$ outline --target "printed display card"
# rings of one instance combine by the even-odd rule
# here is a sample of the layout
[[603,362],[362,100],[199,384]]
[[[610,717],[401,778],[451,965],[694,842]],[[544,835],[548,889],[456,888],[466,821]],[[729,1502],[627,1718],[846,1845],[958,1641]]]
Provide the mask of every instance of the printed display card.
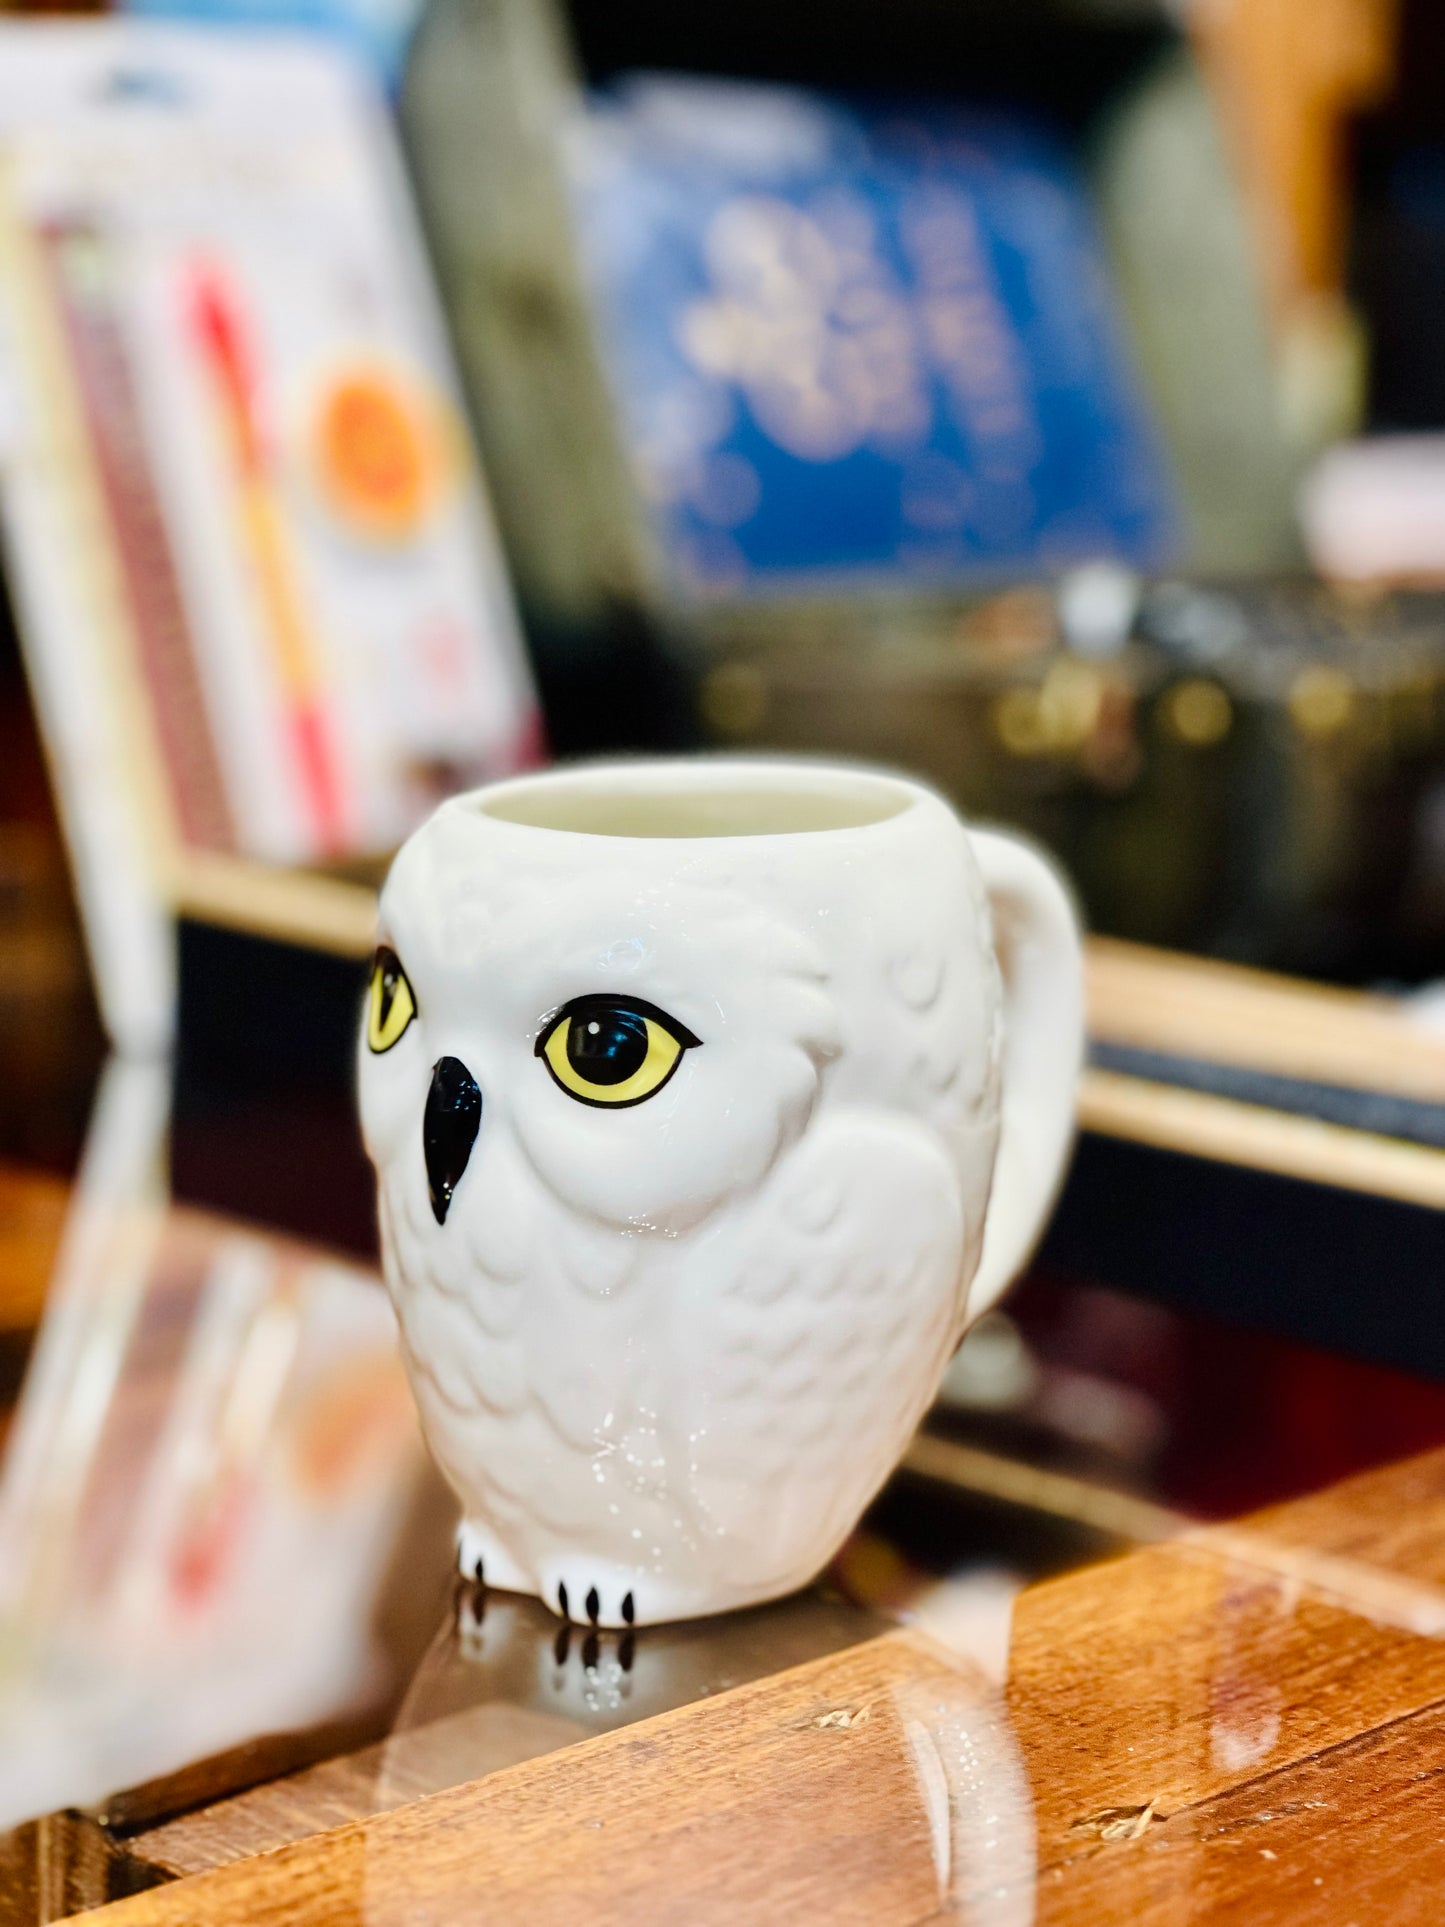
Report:
[[118,1042],[156,1042],[170,1022],[169,916],[192,888],[213,899],[217,864],[244,889],[244,863],[328,865],[389,850],[450,790],[525,765],[539,753],[537,713],[499,553],[386,114],[372,83],[343,53],[294,38],[111,22],[0,25],[0,511],[24,648],[53,759],[107,1019]]

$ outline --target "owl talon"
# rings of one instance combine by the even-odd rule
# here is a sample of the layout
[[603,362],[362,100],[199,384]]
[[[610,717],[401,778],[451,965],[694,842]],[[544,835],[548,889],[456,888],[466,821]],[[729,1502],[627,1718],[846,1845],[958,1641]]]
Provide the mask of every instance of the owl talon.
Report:
[[457,1569],[466,1584],[486,1585],[490,1591],[521,1592],[530,1589],[527,1575],[511,1558],[505,1547],[483,1523],[464,1518],[457,1531]]
[[540,1595],[561,1618],[578,1627],[617,1631],[633,1626],[638,1616],[635,1590],[627,1583],[631,1575],[624,1568],[615,1573],[603,1572],[594,1580],[586,1564],[579,1562],[580,1568],[573,1566],[565,1579],[554,1573],[541,1575]]

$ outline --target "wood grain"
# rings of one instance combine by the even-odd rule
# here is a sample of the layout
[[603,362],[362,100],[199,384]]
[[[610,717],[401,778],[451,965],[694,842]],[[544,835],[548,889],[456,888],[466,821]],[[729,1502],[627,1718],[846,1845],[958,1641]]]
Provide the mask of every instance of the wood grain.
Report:
[[1313,1494],[1265,1509],[1243,1522],[1280,1544],[1308,1547],[1349,1558],[1410,1579],[1445,1586],[1445,1450],[1433,1450],[1407,1460],[1363,1472]]
[[1445,1758],[1445,1708],[1437,1706],[1337,1745],[1275,1774],[1263,1775],[1206,1802],[1153,1818],[1138,1838],[1113,1842],[1085,1841],[1042,1874],[1037,1919],[1041,1927],[1118,1921],[1137,1927],[1240,1927],[1437,1927],[1445,1885],[1445,1807],[1439,1783]]
[[467,1591],[454,1597],[384,1741],[347,1753],[338,1745],[329,1759],[206,1803],[198,1800],[161,1826],[127,1827],[129,1855],[149,1872],[188,1874],[285,1844],[648,1718],[866,1642],[889,1628],[890,1621],[819,1588],[749,1611],[601,1639],[590,1656],[588,1637],[578,1634],[558,1650],[559,1621],[539,1601]]
[[813,1917],[845,1925],[925,1919],[939,1904],[934,1838],[904,1728],[910,1706],[931,1687],[982,1704],[987,1686],[917,1635],[899,1632],[367,1821],[125,1901],[90,1916],[96,1927],[156,1927],[203,1922],[208,1927],[289,1927],[300,1922],[507,1922],[589,1924],[784,1922]]
[[1213,1531],[1172,1541],[1028,1591],[1017,1601],[1006,1697],[921,1637],[904,1631],[266,1855],[182,1881],[93,1915],[97,1927],[159,1927],[172,1923],[428,1922],[669,1922],[833,1920],[909,1924],[1012,1895],[1045,1922],[1408,1922],[1434,1920],[1445,1862],[1445,1643],[1378,1617],[1381,1587],[1438,1600],[1445,1585],[1445,1451]]
[[170,1877],[198,1873],[273,1849],[553,1751],[587,1737],[587,1730],[570,1719],[495,1702],[471,1708],[389,1742],[380,1742],[283,1777],[154,1828],[129,1842],[129,1858]]
[[[1372,1618],[1376,1586],[1385,1579],[1435,1592],[1445,1574],[1445,1453],[1436,1452],[1398,1467],[1370,1473],[1300,1503],[1272,1508],[1219,1534],[1151,1549],[1025,1593],[1016,1607],[1007,1700],[1034,1789],[1041,1877],[1053,1884],[1053,1869],[1128,1861],[1080,1832],[1091,1814],[1151,1808],[1167,1818],[1252,1794],[1364,1735],[1420,1716],[1445,1698],[1445,1643]],[[1362,1610],[1339,1597],[1324,1598],[1291,1571],[1288,1555],[1302,1552],[1309,1563],[1334,1559],[1332,1574],[1361,1574]],[[1117,1913],[1063,1912],[1049,1918],[1135,1918],[1132,1888]],[[1435,1806],[1435,1831],[1445,1838],[1445,1806]],[[1143,1839],[1153,1841],[1163,1821],[1151,1821]]]
[[1125,1567],[1091,1573],[1089,1586],[1041,1588],[1018,1602],[1008,1685],[1009,1713],[1033,1783],[1040,1863],[1045,1868],[1068,1859],[1082,1822],[1103,1810],[1155,1808],[1165,1814],[1206,1801],[1263,1774],[1274,1773],[1445,1697],[1445,1648],[1437,1640],[1379,1625],[1265,1571],[1172,1546],[1132,1555]]

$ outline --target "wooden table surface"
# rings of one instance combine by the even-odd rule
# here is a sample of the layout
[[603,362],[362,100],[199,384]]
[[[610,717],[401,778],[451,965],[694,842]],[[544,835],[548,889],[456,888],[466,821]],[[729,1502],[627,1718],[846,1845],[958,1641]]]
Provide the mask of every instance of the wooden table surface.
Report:
[[1436,1923],[1445,1885],[1445,1451],[1364,1476],[1318,1496],[1097,1565],[1019,1596],[1003,1686],[908,1628],[372,1816],[169,1884],[84,1916],[95,1927],[261,1927],[261,1923],[543,1923],[922,1922],[956,1914],[979,1922],[1282,1923]]
[[[1032,1922],[1431,1923],[1445,1891],[1445,1450],[1220,1528],[1196,1529],[1128,1494],[1099,1494],[1094,1517],[1067,1492],[1058,1505],[1109,1541],[1158,1541],[1022,1592],[1014,1603],[1006,1666],[995,1676],[915,1628],[819,1622],[792,1645],[767,1621],[769,1663],[723,1661],[733,1632],[682,1634],[641,1630],[622,1665],[620,1640],[577,1641],[564,1661],[574,1701],[542,1708],[521,1682],[557,1676],[553,1624],[520,1621],[511,1688],[478,1705],[428,1704],[418,1724],[388,1740],[384,1723],[289,1739],[111,1801],[106,1810],[37,1822],[27,1912],[8,1912],[0,1863],[0,1921],[53,1921],[86,1898],[161,1883],[75,1917],[106,1927],[266,1927],[267,1922],[440,1927],[481,1922],[635,1927],[812,1921],[900,1924],[958,1917],[996,1927]],[[1090,967],[1094,1032],[1133,1048],[1191,1052],[1345,1086],[1366,1077],[1429,1103],[1445,1093],[1445,1050],[1422,1046],[1395,1013],[1355,998],[1327,1025],[1286,1023],[1276,987],[1219,974],[1212,1005],[1191,965],[1160,972],[1133,951],[1096,945]],[[0,1170],[0,1341],[18,1361],[42,1301],[66,1211],[66,1187]],[[914,1471],[961,1456],[1005,1498],[1048,1508],[1049,1492],[1077,1483],[924,1438]],[[603,1690],[632,1695],[631,1722],[600,1732],[596,1699]],[[303,1302],[294,1253],[278,1271],[276,1293]],[[203,1245],[231,1234],[180,1214],[180,1230]],[[484,1601],[489,1634],[517,1608]],[[647,1684],[672,1668],[650,1716]]]

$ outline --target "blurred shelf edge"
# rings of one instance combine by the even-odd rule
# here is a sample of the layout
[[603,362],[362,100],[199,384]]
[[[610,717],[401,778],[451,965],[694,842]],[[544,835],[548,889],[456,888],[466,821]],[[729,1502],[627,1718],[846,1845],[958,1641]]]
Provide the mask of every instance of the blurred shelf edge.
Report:
[[370,883],[339,874],[319,874],[211,852],[182,851],[172,860],[168,896],[178,917],[350,959],[366,958],[375,942],[377,891]]
[[1431,1033],[1396,998],[1324,985],[1206,958],[1095,936],[1088,938],[1088,997],[1091,1036],[1112,1043],[1212,1061],[1314,1082],[1389,1092],[1445,1105],[1445,1028]]
[[[1401,999],[1323,986],[1099,936],[1086,946],[1091,1060],[1080,1087],[1080,1145],[1038,1260],[1063,1274],[1383,1364],[1445,1380],[1445,1330],[1421,1315],[1421,1293],[1445,1261],[1445,1041]],[[374,881],[336,873],[320,877],[206,860],[180,875],[180,1018],[171,1174],[178,1197],[374,1257],[374,1191],[356,1127],[352,1094],[356,1020],[376,917]]]
[[[1097,1056],[1081,1082],[1080,1123],[1084,1131],[1439,1208],[1445,1201],[1445,1029],[1431,1029],[1392,996],[1341,989],[1106,937],[1085,940],[1089,1034]],[[230,858],[189,855],[174,874],[172,899],[182,920],[359,964],[376,941],[376,890],[353,877],[286,870]],[[1226,1076],[1200,1084],[1196,1067],[1217,1066]],[[1347,1093],[1359,1093],[1358,1124],[1351,1117]],[[1384,1112],[1372,1098],[1401,1100]],[[1371,1122],[1383,1115],[1396,1126],[1392,1131]],[[1321,1093],[1340,1099],[1322,1107]]]
[[1345,1126],[1113,1071],[1087,1069],[1080,1090],[1079,1120],[1082,1130],[1156,1149],[1437,1209],[1445,1205],[1445,1158],[1437,1148],[1412,1144]]

